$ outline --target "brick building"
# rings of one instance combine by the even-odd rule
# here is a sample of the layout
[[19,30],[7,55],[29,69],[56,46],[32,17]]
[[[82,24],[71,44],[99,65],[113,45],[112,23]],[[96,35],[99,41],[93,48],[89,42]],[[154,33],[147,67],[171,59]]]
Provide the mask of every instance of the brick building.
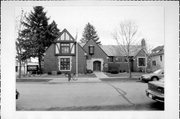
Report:
[[[44,72],[60,71],[63,72],[72,71],[70,72],[75,73],[78,69],[78,73],[84,73],[88,70],[97,71],[108,71],[108,65],[112,63],[116,63],[120,64],[119,67],[120,71],[128,71],[128,67],[124,52],[121,50],[120,46],[114,45],[98,45],[94,40],[90,40],[85,44],[81,45],[83,44],[76,43],[76,41],[69,32],[65,29],[60,33],[60,35],[59,36],[50,47],[46,50],[44,60]],[[145,40],[142,40],[141,45],[131,46],[130,50],[131,50],[130,58],[131,57],[132,58],[131,63],[131,70],[134,71],[138,71],[141,69],[145,69],[146,67],[147,61],[147,57],[145,45]],[[78,68],[77,68],[77,64],[78,64]]]

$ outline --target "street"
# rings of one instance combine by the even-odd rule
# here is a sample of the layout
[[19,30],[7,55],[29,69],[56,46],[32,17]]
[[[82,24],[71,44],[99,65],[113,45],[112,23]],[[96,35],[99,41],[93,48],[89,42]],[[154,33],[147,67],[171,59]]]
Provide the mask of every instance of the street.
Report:
[[85,111],[89,110],[90,111],[96,111],[96,110],[100,111],[123,110],[164,110],[164,104],[156,102],[150,99],[146,96],[145,91],[147,88],[147,83],[140,82],[135,80],[136,81],[115,81],[111,80],[113,81],[109,81],[78,83],[74,83],[70,82],[64,83],[37,82],[17,82],[16,88],[20,93],[20,98],[16,102],[16,110],[31,111],[59,111],[63,110],[68,111],[78,111],[80,110]]

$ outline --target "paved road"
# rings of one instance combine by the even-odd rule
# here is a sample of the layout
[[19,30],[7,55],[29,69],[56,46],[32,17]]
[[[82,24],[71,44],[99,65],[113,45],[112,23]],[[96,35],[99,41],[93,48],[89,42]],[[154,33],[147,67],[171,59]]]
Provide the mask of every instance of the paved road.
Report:
[[20,93],[20,99],[17,100],[16,104],[17,110],[55,110],[53,111],[60,110],[163,110],[164,108],[163,104],[158,103],[146,97],[145,92],[146,87],[147,89],[147,83],[137,82],[135,81],[133,82],[107,81],[98,82],[94,83],[93,82],[87,83],[60,83],[38,82],[17,82],[17,88]]

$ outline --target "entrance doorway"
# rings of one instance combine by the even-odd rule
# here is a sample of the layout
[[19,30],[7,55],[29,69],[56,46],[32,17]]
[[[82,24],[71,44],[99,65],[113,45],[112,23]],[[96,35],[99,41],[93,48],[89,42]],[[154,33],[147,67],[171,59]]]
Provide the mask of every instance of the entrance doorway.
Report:
[[101,62],[99,61],[94,61],[93,64],[93,70],[96,71],[101,71]]

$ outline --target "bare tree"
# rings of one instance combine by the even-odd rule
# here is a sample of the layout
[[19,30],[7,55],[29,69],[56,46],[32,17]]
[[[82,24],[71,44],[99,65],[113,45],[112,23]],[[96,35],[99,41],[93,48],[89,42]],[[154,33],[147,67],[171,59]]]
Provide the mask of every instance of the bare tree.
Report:
[[19,63],[19,67],[18,68],[19,72],[18,76],[19,74],[19,78],[21,78],[21,73],[22,61],[23,57],[22,54],[23,50],[22,45],[22,39],[20,35],[20,33],[22,30],[23,29],[22,22],[25,16],[25,14],[23,10],[21,11],[21,15],[16,18],[16,30],[17,34],[16,43],[16,48],[17,56],[16,57]]
[[125,22],[121,22],[116,30],[113,35],[113,36],[117,43],[119,47],[122,52],[121,56],[122,55],[125,56],[125,57],[128,62],[129,78],[133,77],[131,75],[131,62],[132,58],[131,55],[133,51],[131,49],[132,45],[135,45],[136,44],[137,34],[138,28],[136,24],[134,22],[130,21],[123,21]]

